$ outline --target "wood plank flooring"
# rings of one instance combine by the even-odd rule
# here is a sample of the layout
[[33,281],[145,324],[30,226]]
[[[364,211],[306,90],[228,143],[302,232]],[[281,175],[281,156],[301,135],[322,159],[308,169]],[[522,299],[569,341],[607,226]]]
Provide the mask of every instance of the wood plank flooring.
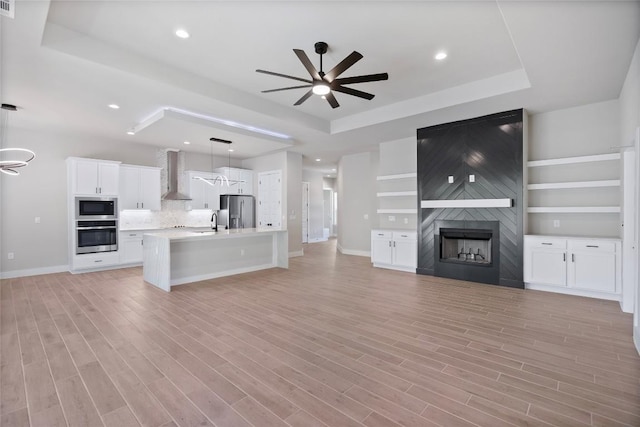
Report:
[[0,284],[0,425],[5,426],[266,426],[343,427],[414,426],[640,426],[640,358],[632,344],[632,316],[621,312],[618,303],[549,293],[519,290],[372,268],[367,258],[336,254],[335,241],[305,245],[305,256],[291,259],[289,270],[275,269],[181,286],[167,294],[143,282],[141,267],[78,275],[56,274],[4,280]]

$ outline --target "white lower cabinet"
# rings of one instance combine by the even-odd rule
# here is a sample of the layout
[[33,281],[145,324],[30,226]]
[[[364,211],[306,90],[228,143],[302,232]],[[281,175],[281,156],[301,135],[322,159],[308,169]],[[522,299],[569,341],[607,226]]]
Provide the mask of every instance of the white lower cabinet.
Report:
[[143,232],[127,231],[123,231],[119,233],[119,242],[120,264],[140,264],[143,260]]
[[524,279],[527,288],[553,291],[614,300],[619,300],[621,293],[621,243],[619,239],[558,237],[540,236],[525,236],[524,257]]
[[380,267],[415,272],[417,265],[417,233],[413,231],[373,230],[371,231],[371,260],[375,267]]

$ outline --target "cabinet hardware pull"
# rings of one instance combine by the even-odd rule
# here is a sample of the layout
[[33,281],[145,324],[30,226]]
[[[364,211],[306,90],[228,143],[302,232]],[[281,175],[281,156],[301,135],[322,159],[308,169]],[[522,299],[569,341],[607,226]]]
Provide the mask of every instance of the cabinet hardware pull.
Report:
[[94,262],[98,263],[103,261],[101,260],[95,260]]
[[144,209],[144,204],[142,201],[141,206],[141,208]]
[[586,245],[586,247],[593,248],[599,248],[599,246],[597,245]]
[[396,247],[396,243],[395,240],[393,243],[393,247]]
[[135,234],[129,234],[130,237],[134,237],[137,235]]
[[553,245],[553,243],[542,242],[541,244],[544,245]]
[[96,194],[98,194],[98,187],[96,187],[95,190]]
[[566,253],[563,253],[563,262],[566,262]]
[[401,237],[409,237],[406,235],[401,235]]
[[136,204],[136,208],[139,208],[139,204],[138,201]]
[[389,241],[389,247],[391,247],[391,241]]
[[572,254],[572,262],[575,262],[575,254]]

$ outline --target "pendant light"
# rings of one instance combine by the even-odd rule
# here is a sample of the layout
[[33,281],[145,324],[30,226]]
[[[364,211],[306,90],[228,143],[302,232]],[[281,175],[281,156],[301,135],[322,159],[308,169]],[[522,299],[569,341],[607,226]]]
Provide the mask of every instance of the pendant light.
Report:
[[15,105],[2,103],[0,112],[1,118],[0,129],[1,133],[0,138],[0,172],[13,176],[19,175],[19,173],[16,169],[27,166],[31,160],[35,159],[35,153],[29,149],[23,148],[5,148],[6,136],[8,129],[8,114],[13,111],[17,111],[17,107]]

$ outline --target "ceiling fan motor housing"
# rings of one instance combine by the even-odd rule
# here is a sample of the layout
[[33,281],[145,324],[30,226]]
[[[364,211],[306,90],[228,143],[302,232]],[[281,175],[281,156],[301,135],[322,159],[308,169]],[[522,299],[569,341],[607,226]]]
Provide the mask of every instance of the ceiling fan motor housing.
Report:
[[322,55],[327,53],[328,48],[328,44],[325,42],[316,42],[315,45],[314,44],[316,54]]

